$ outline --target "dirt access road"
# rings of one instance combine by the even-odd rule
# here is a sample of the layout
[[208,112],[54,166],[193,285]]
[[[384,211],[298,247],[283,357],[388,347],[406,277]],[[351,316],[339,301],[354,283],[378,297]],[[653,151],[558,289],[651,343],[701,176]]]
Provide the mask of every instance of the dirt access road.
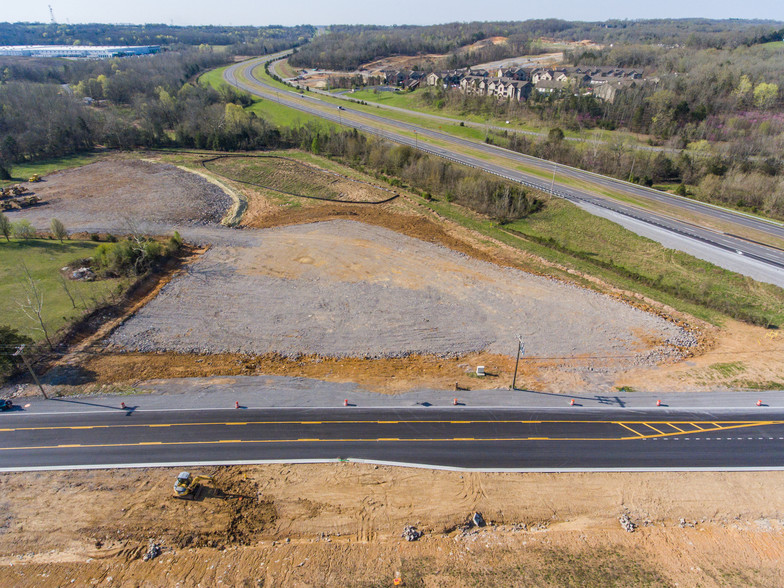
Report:
[[[200,500],[193,502],[169,498],[176,469],[95,471],[0,475],[0,574],[5,585],[22,586],[390,586],[397,572],[408,586],[780,586],[784,581],[780,562],[784,557],[783,472],[743,473],[551,474],[472,474],[344,463],[324,465],[271,465],[204,471],[216,476]],[[417,542],[405,542],[400,535],[408,524],[425,533]],[[151,539],[161,547],[163,554],[149,562],[141,560]],[[479,528],[466,525],[473,512],[481,512],[488,525]],[[630,534],[618,522],[624,514],[638,527]]]

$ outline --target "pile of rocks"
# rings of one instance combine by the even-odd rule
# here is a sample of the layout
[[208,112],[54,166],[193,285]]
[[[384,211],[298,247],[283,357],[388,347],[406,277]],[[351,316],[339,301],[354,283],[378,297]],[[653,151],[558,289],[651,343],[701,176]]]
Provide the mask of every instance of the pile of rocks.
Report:
[[422,535],[424,534],[415,527],[410,525],[405,527],[402,536],[406,541],[415,541],[419,539]]
[[636,524],[631,520],[628,514],[623,514],[619,519],[621,526],[628,532],[634,532],[636,528]]

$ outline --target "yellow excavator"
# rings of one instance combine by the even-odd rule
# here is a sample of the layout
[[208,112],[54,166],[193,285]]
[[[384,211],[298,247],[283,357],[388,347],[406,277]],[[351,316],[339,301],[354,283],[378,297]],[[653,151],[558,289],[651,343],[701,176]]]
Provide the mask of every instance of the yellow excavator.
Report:
[[213,479],[209,476],[204,476],[200,475],[196,476],[192,476],[189,472],[183,471],[178,476],[175,482],[173,495],[175,498],[195,500],[199,491],[202,486],[202,482],[210,481]]

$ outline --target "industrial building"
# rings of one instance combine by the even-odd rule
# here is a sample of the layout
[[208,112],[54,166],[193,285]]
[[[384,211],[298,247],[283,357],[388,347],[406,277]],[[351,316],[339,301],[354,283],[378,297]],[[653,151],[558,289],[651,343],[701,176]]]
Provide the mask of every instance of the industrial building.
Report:
[[153,54],[158,52],[160,47],[156,45],[138,46],[82,46],[60,45],[21,45],[19,46],[0,46],[0,56],[43,57],[78,58],[96,59]]

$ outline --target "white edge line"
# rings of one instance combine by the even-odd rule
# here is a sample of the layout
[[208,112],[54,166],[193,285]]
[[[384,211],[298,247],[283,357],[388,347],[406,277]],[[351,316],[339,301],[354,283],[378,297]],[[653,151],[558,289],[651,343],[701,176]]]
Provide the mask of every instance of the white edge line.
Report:
[[143,463],[74,465],[66,466],[36,466],[0,468],[0,473],[13,473],[43,471],[162,468],[181,467],[231,466],[242,465],[351,463],[461,472],[500,473],[569,473],[582,472],[586,473],[601,472],[702,472],[779,471],[784,470],[784,466],[692,467],[631,467],[583,468],[579,467],[545,468],[477,468],[424,464],[355,458],[332,458],[328,459],[298,459],[199,461]]

